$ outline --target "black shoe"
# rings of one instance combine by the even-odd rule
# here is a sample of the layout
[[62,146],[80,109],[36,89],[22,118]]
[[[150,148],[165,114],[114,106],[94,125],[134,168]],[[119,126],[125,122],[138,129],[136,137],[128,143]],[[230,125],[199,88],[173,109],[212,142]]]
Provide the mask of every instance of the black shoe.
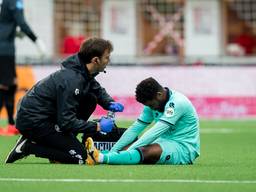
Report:
[[24,147],[28,140],[23,136],[20,136],[15,146],[10,152],[7,157],[5,161],[5,163],[12,163],[27,156],[27,154],[25,154],[23,150],[24,150]]

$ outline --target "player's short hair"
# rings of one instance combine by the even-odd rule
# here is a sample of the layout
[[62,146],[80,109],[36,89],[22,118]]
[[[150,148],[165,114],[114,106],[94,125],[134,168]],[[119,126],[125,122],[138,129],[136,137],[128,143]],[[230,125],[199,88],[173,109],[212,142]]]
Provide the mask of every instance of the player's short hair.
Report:
[[154,78],[150,77],[146,79],[145,79],[138,84],[136,88],[135,95],[136,93],[136,100],[141,103],[143,104],[148,101],[150,101],[156,98],[158,92],[163,90],[163,88]]
[[107,50],[110,52],[114,51],[113,50],[113,46],[112,43],[108,40],[103,39],[101,38],[93,37],[86,40],[81,44],[80,49],[78,54],[82,61],[86,63],[86,64],[91,62],[91,60],[93,57],[97,57],[101,58],[106,50]]

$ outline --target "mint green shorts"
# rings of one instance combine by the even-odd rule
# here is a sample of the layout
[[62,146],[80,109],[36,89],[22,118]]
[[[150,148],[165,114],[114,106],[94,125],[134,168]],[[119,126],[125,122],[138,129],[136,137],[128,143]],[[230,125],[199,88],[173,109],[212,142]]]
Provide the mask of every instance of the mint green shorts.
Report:
[[180,144],[175,141],[163,139],[164,138],[160,138],[156,140],[152,143],[156,143],[159,144],[162,150],[162,153],[160,158],[157,164],[165,164],[178,165],[187,164],[191,164],[193,163],[190,157],[190,154],[188,150]]

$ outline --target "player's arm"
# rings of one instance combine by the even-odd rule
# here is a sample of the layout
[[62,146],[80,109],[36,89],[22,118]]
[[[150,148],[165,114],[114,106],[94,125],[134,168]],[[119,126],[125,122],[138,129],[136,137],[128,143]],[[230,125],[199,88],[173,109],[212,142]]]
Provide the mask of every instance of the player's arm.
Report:
[[171,131],[175,129],[175,125],[178,120],[182,117],[183,113],[183,109],[182,104],[180,104],[176,103],[175,108],[171,105],[172,106],[171,108],[169,103],[167,103],[165,109],[164,113],[157,123],[150,129],[143,134],[137,141],[128,148],[128,150],[133,149],[150,144],[158,138],[164,133],[167,131]]
[[148,107],[144,107],[144,108],[141,114],[137,120],[129,127],[118,141],[112,148],[111,151],[119,151],[131,144],[136,138],[137,136],[141,134],[144,129],[153,121],[153,117],[152,110]]
[[131,144],[137,137],[150,123],[147,123],[142,121],[138,119],[128,128],[117,142],[112,148],[111,151],[119,151],[123,149],[125,147]]
[[128,150],[133,149],[150,144],[155,140],[161,135],[165,132],[170,129],[171,126],[175,126],[174,125],[164,121],[159,120],[154,126],[147,131],[135,142],[128,148]]
[[38,39],[27,23],[24,17],[24,8],[23,1],[17,0],[16,1],[12,1],[10,5],[10,8],[13,13],[14,18],[17,24],[20,28],[22,32],[23,32],[34,42]]

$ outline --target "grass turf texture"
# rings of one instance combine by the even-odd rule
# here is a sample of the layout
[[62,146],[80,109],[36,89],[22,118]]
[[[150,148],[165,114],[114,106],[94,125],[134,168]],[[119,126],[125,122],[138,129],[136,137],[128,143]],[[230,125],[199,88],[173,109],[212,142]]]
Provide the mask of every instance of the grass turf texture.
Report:
[[[14,146],[17,136],[13,137],[0,137],[0,187],[1,191],[8,192],[35,191],[39,192],[52,191],[59,191],[63,192],[68,191],[88,191],[92,192],[97,191],[108,192],[120,191],[124,192],[129,191],[155,191],[159,192],[164,191],[182,191],[187,192],[202,191],[207,192],[214,191],[256,191],[256,120],[241,120],[209,121],[201,121],[201,155],[197,160],[194,165],[186,166],[150,165],[119,166],[101,165],[89,167],[89,166],[49,164],[47,160],[36,158],[32,156],[12,164],[4,165],[4,160],[10,149]],[[118,122],[119,127],[125,127],[129,126],[131,122],[127,121]],[[9,179],[5,180],[5,178],[32,179],[39,179],[37,180],[25,180],[12,181]],[[75,179],[73,180],[60,180],[62,179]],[[2,121],[0,126],[6,123]],[[247,183],[241,183],[245,181],[250,181]]]

